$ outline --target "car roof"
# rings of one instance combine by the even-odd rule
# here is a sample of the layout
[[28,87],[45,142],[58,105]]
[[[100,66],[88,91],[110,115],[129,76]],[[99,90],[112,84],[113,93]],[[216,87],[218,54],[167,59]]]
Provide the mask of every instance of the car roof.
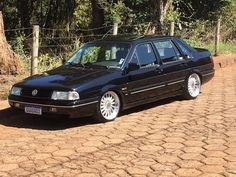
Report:
[[144,36],[136,35],[110,35],[106,37],[105,38],[93,41],[92,42],[92,43],[97,42],[124,42],[137,43],[146,42],[150,40],[157,39],[162,39],[177,38],[174,36],[167,36],[161,35],[163,36],[157,35],[142,35]]

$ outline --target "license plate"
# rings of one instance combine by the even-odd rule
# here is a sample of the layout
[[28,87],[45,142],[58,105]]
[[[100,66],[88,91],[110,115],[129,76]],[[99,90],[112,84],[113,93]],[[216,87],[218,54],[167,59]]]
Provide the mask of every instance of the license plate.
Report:
[[42,115],[42,108],[41,107],[33,106],[25,106],[25,113],[33,114],[38,115]]

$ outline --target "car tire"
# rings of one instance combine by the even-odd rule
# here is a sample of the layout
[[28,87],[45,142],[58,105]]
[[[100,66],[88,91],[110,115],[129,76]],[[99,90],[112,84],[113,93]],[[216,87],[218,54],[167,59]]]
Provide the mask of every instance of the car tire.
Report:
[[121,104],[121,102],[119,96],[113,91],[106,91],[101,97],[99,103],[97,107],[97,112],[95,118],[98,122],[103,122],[101,123],[112,121],[116,119],[120,112]]
[[184,95],[183,95],[185,99],[193,99],[197,98],[200,93],[201,89],[201,81],[200,77],[197,73],[193,73],[191,74],[190,74],[186,80],[186,81],[184,89]]

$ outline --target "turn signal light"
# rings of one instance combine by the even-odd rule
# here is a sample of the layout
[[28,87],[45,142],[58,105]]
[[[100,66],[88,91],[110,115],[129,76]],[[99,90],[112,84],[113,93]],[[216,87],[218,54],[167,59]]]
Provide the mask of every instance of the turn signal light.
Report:
[[18,108],[20,108],[20,104],[19,103],[15,103],[14,106]]
[[50,108],[50,111],[53,112],[57,112],[57,108]]

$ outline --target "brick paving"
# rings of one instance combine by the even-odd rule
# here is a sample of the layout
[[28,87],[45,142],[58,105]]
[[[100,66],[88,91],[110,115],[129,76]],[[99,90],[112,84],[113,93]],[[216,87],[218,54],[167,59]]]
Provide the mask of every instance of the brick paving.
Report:
[[119,118],[116,121],[104,124],[96,124],[93,120],[84,118],[72,120],[67,120],[52,118],[41,118],[6,109],[0,111],[0,176],[33,176],[31,177],[52,176],[111,177],[152,177],[163,176],[170,177],[174,176],[187,177],[195,176],[208,177],[236,177],[236,64],[226,68],[217,70],[216,75],[212,81],[203,86],[202,93],[196,100],[187,101],[177,98],[173,98],[151,104],[130,110],[126,112]]

